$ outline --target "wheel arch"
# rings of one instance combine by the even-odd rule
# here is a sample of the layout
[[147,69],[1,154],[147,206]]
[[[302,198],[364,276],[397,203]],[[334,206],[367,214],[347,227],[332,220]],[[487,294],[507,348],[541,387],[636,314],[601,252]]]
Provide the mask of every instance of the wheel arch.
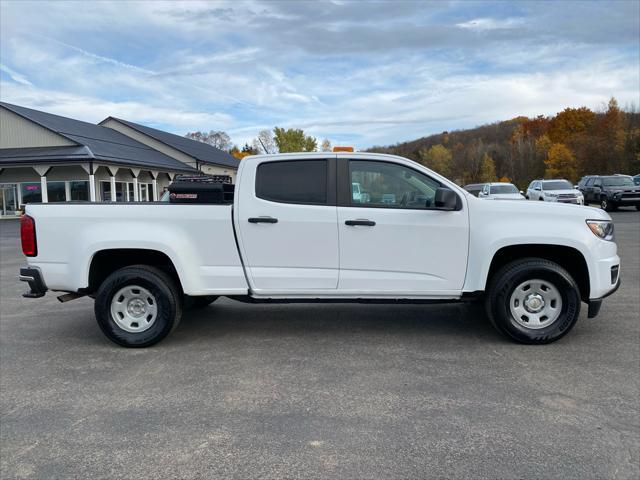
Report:
[[180,290],[182,291],[182,285],[178,271],[172,259],[165,253],[158,250],[142,248],[110,248],[96,251],[91,258],[88,270],[87,290],[90,292],[95,292],[103,281],[112,273],[121,268],[134,265],[147,265],[156,267],[163,271],[173,279]]
[[485,292],[493,276],[501,268],[505,265],[515,260],[534,257],[548,260],[556,263],[569,272],[579,287],[581,299],[588,302],[590,293],[590,280],[587,262],[583,254],[575,248],[566,245],[544,244],[517,244],[503,247],[496,251],[493,256],[485,282]]

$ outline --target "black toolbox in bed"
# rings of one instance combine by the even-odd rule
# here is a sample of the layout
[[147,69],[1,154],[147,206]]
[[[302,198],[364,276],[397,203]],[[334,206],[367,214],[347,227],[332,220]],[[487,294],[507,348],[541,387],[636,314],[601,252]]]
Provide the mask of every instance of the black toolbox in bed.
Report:
[[231,182],[231,177],[222,175],[200,175],[196,176],[179,176],[168,186],[170,203],[196,203],[219,204],[228,204],[233,203],[234,193],[234,186]]

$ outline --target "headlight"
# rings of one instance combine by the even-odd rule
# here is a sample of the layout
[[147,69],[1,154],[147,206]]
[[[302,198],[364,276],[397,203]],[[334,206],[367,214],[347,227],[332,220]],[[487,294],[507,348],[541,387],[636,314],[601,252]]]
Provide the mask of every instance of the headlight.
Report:
[[614,239],[614,226],[612,221],[604,220],[585,220],[589,228],[595,235],[604,240],[613,241]]

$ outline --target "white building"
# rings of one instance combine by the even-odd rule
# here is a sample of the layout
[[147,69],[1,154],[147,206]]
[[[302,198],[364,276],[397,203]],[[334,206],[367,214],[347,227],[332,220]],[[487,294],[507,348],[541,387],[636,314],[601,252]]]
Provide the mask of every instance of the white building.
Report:
[[59,202],[79,200],[102,201],[152,201],[157,199],[176,174],[201,172],[231,175],[234,179],[239,162],[231,155],[207,144],[123,120],[109,117],[97,125],[18,106],[0,102],[0,216],[16,215],[23,205],[30,202]]

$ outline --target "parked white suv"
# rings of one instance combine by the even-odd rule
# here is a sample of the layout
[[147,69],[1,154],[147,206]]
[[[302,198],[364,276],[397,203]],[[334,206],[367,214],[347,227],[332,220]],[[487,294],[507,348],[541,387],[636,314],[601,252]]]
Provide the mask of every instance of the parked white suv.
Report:
[[526,200],[531,200],[566,203],[584,205],[584,198],[581,192],[577,189],[568,181],[564,179],[559,179],[541,180],[533,180],[526,191]]

